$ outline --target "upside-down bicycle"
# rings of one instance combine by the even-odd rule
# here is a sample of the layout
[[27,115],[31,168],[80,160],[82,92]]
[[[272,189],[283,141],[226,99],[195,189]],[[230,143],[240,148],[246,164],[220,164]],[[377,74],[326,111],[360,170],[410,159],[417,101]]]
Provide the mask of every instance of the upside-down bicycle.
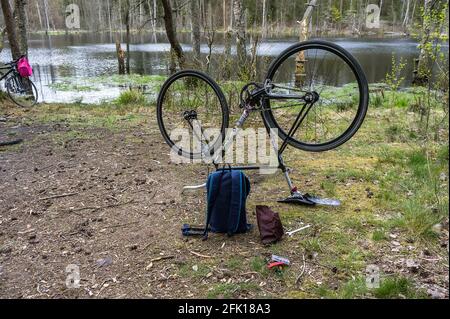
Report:
[[[282,154],[288,145],[305,151],[320,152],[334,149],[349,140],[358,130],[363,122],[368,108],[369,94],[367,80],[357,60],[345,49],[329,41],[313,40],[295,44],[283,51],[271,64],[263,83],[248,83],[241,89],[239,106],[244,110],[233,129],[233,133],[225,139],[225,131],[229,123],[229,110],[226,98],[218,84],[206,74],[195,70],[183,70],[170,76],[163,85],[157,99],[157,117],[159,128],[165,140],[176,154],[193,159],[202,158],[220,152],[212,161],[218,171],[225,168],[220,166],[217,160],[225,151],[251,112],[260,112],[267,130],[276,129],[282,142],[277,150],[278,158],[278,168],[284,173],[291,195],[282,202],[312,205],[318,204],[339,205],[340,201],[320,198],[299,191],[293,184],[289,176],[289,170],[284,163]],[[188,129],[192,135],[202,142],[199,149],[186,148],[173,132],[179,129]],[[221,135],[206,138],[203,134],[208,128],[220,128]],[[260,169],[260,166],[239,166],[225,169]],[[204,184],[185,188],[201,188]]]

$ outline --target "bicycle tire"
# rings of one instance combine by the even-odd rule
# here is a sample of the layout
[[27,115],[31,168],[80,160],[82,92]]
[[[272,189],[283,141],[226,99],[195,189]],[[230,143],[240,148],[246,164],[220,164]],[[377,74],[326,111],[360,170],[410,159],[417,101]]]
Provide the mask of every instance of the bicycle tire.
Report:
[[185,77],[191,77],[205,82],[214,92],[220,104],[221,114],[221,128],[220,126],[221,137],[216,140],[209,148],[209,153],[212,154],[222,147],[223,142],[225,138],[225,131],[229,123],[229,109],[224,95],[218,84],[207,74],[199,71],[189,69],[178,71],[167,79],[162,86],[157,99],[157,118],[159,129],[165,141],[178,155],[192,159],[199,159],[203,157],[202,153],[187,151],[177,146],[171,138],[169,133],[167,131],[163,118],[163,113],[164,99],[169,89],[174,82]]
[[311,152],[320,152],[333,149],[347,142],[359,129],[363,122],[367,112],[369,100],[369,93],[368,84],[364,73],[358,61],[346,50],[340,46],[327,41],[317,40],[312,40],[295,44],[285,50],[271,63],[265,79],[271,81],[276,72],[283,62],[294,54],[307,49],[321,49],[335,54],[342,59],[350,68],[353,72],[357,80],[359,89],[359,103],[356,115],[350,126],[338,137],[324,143],[314,144],[302,142],[290,136],[288,137],[286,132],[280,126],[277,122],[270,106],[270,101],[266,99],[263,102],[263,108],[262,115],[264,123],[267,129],[277,129],[279,137],[284,141],[287,137],[287,143],[295,148]]
[[11,89],[9,85],[6,85],[7,93],[10,99],[17,105],[25,108],[32,107],[36,105],[38,100],[38,91],[34,83],[29,79],[28,80],[30,85],[33,93],[33,100],[31,105],[24,105],[17,101],[12,94]]

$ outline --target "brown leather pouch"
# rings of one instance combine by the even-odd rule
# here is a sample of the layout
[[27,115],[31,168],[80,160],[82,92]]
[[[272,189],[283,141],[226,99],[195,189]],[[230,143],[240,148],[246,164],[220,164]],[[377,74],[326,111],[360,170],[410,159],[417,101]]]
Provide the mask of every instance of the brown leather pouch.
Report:
[[261,240],[263,244],[269,244],[274,243],[280,240],[283,236],[284,232],[279,214],[277,212],[273,212],[268,206],[262,205],[256,205],[256,214],[259,231]]

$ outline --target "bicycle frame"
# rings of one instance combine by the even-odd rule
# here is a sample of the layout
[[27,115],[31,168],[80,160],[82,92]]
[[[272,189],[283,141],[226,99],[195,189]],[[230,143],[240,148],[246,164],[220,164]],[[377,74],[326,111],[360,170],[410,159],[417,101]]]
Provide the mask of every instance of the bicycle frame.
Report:
[[4,67],[0,67],[0,70],[8,70],[5,74],[1,75],[0,80],[1,81],[5,79],[8,75],[14,72],[14,68],[10,66],[6,66]]
[[[302,194],[293,184],[289,174],[289,169],[284,163],[282,155],[287,145],[287,141],[298,129],[309,111],[318,100],[318,96],[316,92],[306,92],[304,96],[292,95],[283,95],[271,94],[267,89],[267,83],[262,87],[249,93],[241,107],[245,109],[233,128],[231,133],[226,139],[222,145],[221,152],[216,156],[212,162],[216,170],[245,170],[272,169],[275,167],[253,166],[232,166],[220,168],[218,162],[221,157],[228,149],[249,116],[251,112],[258,111],[264,111],[264,109],[255,107],[255,105],[261,105],[262,99],[293,100],[298,100],[303,101],[304,105],[296,119],[287,136],[283,141],[282,146],[278,149],[274,140],[275,136],[273,136],[269,130],[269,135],[272,146],[277,153],[278,165],[275,169],[280,169],[283,173],[289,188],[291,195],[286,199],[279,202],[295,203],[306,205],[314,205],[318,204],[334,206],[340,205],[340,201],[332,199],[323,199],[306,194]],[[204,137],[202,127],[199,128],[200,134],[195,129],[192,120],[196,117],[185,117],[189,124],[193,130],[195,136],[202,142]],[[205,187],[206,183],[194,186],[185,186],[182,190],[197,189]],[[208,149],[204,152],[202,143],[202,151],[203,155],[207,155]],[[309,104],[309,107],[304,111]],[[245,90],[247,86],[242,89]]]

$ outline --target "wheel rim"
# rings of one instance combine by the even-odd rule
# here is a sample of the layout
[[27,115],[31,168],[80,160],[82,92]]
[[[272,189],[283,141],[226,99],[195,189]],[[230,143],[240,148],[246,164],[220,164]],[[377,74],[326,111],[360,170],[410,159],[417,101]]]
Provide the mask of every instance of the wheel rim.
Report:
[[[364,87],[365,81],[356,69],[355,63],[349,57],[333,47],[323,45],[312,44],[302,46],[287,52],[287,54],[270,69],[267,78],[274,86],[271,92],[279,94],[287,93],[299,95],[310,94],[319,94],[318,100],[311,108],[305,117],[300,127],[288,141],[295,146],[312,151],[330,149],[340,145],[351,137],[359,127],[365,114],[367,104]],[[304,108],[305,104],[300,101],[281,102],[277,100],[267,100],[264,108],[270,108],[268,116],[270,120],[270,126],[278,128],[281,137],[286,137],[298,113]],[[300,65],[301,77],[297,71],[296,65]]]
[[164,84],[158,99],[158,120],[161,131],[166,141],[171,147],[173,152],[186,157],[195,158],[201,158],[209,155],[213,152],[218,150],[222,143],[224,130],[227,125],[227,118],[223,108],[224,98],[222,93],[218,87],[209,79],[202,75],[195,73],[180,73],[172,77]]

